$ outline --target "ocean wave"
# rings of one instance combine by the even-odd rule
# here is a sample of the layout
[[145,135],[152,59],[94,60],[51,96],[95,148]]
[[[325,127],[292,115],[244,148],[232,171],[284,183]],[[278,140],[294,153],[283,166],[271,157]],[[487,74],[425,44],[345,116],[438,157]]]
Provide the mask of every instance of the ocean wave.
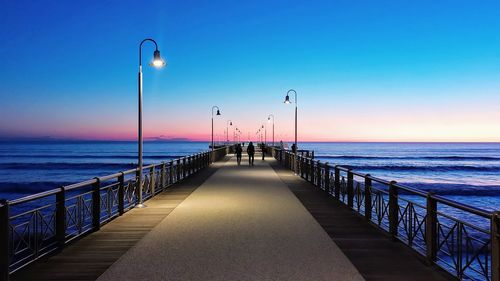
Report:
[[399,156],[401,157],[395,156],[372,156],[350,155],[316,155],[315,158],[334,159],[348,159],[371,160],[437,160],[460,161],[500,161],[500,157],[476,156]]
[[431,166],[415,166],[393,165],[340,165],[353,170],[390,171],[420,171],[427,172],[425,171],[434,172],[449,172],[456,171],[485,172],[500,172],[500,166],[482,166],[460,165],[453,165]]
[[26,193],[33,194],[39,192],[66,185],[72,184],[72,182],[60,181],[49,181],[45,182],[0,182],[0,193]]
[[402,183],[402,184],[421,190],[434,193],[440,195],[455,195],[490,196],[500,196],[500,185],[475,185],[461,184],[439,183],[428,183],[410,182]]
[[[137,159],[137,155],[30,155],[15,154],[11,155],[0,155],[0,158],[33,158],[62,159]],[[146,159],[174,159],[183,157],[186,155],[144,155],[143,158]]]
[[67,163],[51,162],[46,163],[4,163],[0,164],[0,170],[92,170],[113,169],[117,170],[124,169],[130,169],[136,167],[136,164],[130,163]]

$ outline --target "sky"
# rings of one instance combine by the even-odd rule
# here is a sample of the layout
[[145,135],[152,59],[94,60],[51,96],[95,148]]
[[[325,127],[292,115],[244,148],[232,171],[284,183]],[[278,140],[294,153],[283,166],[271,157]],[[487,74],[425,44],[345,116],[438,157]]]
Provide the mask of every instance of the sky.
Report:
[[500,0],[471,1],[458,0],[386,1],[351,0],[333,1],[218,1],[82,1],[0,0],[0,138],[55,138],[99,140],[135,140],[137,136],[137,93],[138,47],[143,38],[155,38],[168,65],[159,71],[148,66],[154,50],[153,44],[144,44],[144,134],[147,139],[166,138],[210,139],[211,107],[218,105],[222,115],[214,118],[216,139],[223,138],[227,120],[231,121],[243,132],[242,139],[254,138],[260,126],[267,123],[267,138],[271,139],[271,125],[266,122],[269,114],[275,115],[275,139],[292,140],[294,133],[294,106],[283,103],[287,90],[294,89],[298,92],[298,141],[405,141],[500,142]]

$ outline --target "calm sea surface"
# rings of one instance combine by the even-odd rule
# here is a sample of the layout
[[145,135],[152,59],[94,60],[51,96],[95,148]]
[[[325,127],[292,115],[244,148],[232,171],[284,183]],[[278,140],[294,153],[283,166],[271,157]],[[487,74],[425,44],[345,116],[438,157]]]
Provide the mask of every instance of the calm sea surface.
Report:
[[[343,165],[384,179],[393,180],[421,189],[432,191],[455,200],[486,209],[500,209],[500,143],[316,143],[301,143],[298,148],[315,150],[316,159],[338,165]],[[134,142],[45,142],[22,143],[4,142],[0,144],[0,198],[13,198],[70,183],[77,182],[135,167],[137,146]],[[144,163],[155,163],[206,150],[208,150],[208,142],[145,142]]]

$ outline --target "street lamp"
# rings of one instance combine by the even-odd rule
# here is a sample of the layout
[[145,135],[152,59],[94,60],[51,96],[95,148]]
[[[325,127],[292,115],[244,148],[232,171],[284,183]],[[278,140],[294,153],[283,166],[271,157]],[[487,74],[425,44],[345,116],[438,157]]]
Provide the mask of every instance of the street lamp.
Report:
[[213,106],[212,109],[211,125],[212,129],[211,140],[212,146],[211,144],[212,158],[212,163],[214,160],[214,152],[213,154],[214,148],[214,113],[214,109],[217,109],[216,114],[218,116],[220,116],[221,115],[220,110],[218,106]]
[[137,177],[138,187],[138,204],[136,207],[142,208],[147,206],[143,202],[143,184],[142,180],[143,158],[143,140],[142,119],[143,115],[142,113],[143,89],[142,60],[142,47],[144,43],[148,41],[153,43],[155,46],[155,50],[153,54],[153,59],[150,64],[152,66],[156,68],[161,68],[165,66],[166,62],[161,58],[160,53],[158,46],[155,40],[148,38],[140,42],[139,48],[139,61],[138,84],[138,173]]
[[294,98],[295,106],[295,141],[294,146],[295,150],[293,152],[295,157],[295,161],[294,170],[296,175],[297,173],[297,167],[298,165],[297,160],[298,162],[297,153],[298,148],[297,143],[297,93],[295,90],[292,89],[288,90],[284,103],[286,104],[290,104],[291,103],[289,95],[290,91],[294,93],[295,100]]
[[228,130],[229,130],[228,127],[233,125],[232,121],[231,120],[227,120],[226,133],[226,141],[229,145]]
[[268,122],[270,122],[271,121],[271,117],[272,117],[272,146],[276,145],[275,144],[275,140],[274,127],[275,120],[274,122],[274,115],[272,114],[271,113],[268,117]]

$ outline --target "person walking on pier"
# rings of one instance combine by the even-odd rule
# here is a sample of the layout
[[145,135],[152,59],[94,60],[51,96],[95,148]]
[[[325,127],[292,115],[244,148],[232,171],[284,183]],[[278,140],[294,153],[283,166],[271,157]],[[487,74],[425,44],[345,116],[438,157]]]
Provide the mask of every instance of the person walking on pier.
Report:
[[241,163],[242,155],[242,148],[241,144],[238,144],[236,147],[236,153],[238,167]]
[[249,165],[252,166],[254,165],[254,160],[255,148],[252,142],[251,141],[248,145],[247,149],[247,153],[249,157]]
[[263,143],[261,143],[260,148],[261,146],[262,156],[262,160],[265,160],[266,149],[266,145]]

